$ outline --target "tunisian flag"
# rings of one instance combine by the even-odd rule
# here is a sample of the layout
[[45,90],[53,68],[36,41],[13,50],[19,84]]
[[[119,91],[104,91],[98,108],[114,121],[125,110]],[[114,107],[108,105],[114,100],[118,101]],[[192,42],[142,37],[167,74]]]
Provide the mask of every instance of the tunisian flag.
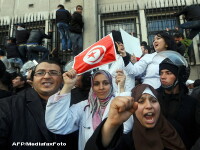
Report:
[[110,63],[114,61],[116,61],[116,53],[115,46],[113,41],[112,34],[110,34],[108,35],[88,48],[81,52],[81,53],[74,57],[74,61],[73,68],[76,70],[77,74],[81,74],[87,71],[102,65]]

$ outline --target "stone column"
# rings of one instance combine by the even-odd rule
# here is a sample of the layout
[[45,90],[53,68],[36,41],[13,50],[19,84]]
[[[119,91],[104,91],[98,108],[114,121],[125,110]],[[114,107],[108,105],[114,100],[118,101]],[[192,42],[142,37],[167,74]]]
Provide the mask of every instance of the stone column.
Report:
[[139,10],[139,14],[141,26],[141,33],[142,37],[141,41],[145,41],[148,42],[147,36],[148,38],[147,33],[147,28],[146,17],[144,11],[144,9],[141,10]]
[[84,49],[88,47],[97,41],[98,33],[98,14],[97,10],[98,12],[97,5],[97,0],[88,0],[83,2],[83,13],[84,25],[83,38],[84,42],[83,40],[84,46],[83,44]]

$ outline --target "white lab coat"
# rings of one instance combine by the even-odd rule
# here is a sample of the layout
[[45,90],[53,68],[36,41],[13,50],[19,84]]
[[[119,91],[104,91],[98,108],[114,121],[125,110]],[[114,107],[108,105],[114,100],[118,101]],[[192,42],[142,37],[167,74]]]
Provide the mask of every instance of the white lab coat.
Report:
[[123,69],[128,73],[126,74],[131,74],[135,76],[137,76],[141,74],[146,71],[146,75],[142,78],[144,79],[143,84],[148,84],[155,88],[155,89],[159,88],[161,84],[160,82],[159,69],[159,65],[162,61],[165,58],[159,57],[156,58],[158,59],[153,59],[157,52],[155,52],[151,54],[145,54],[139,61],[134,64],[131,63],[131,62]]
[[[56,94],[55,94],[49,98],[46,108],[45,119],[47,128],[52,132],[56,134],[68,134],[73,132],[77,130],[79,130],[79,141],[78,146],[79,150],[84,150],[85,145],[88,139],[90,138],[94,131],[92,125],[92,115],[88,106],[88,100],[82,101],[78,103],[73,105],[70,108],[70,105],[71,93],[64,94],[59,96],[57,92]],[[133,116],[131,116],[124,124],[124,133],[128,133],[132,128],[133,122]],[[108,104],[104,112],[102,120],[106,118],[107,117],[110,106],[112,99]],[[117,95],[121,96],[129,96],[132,94],[129,92],[124,92]]]

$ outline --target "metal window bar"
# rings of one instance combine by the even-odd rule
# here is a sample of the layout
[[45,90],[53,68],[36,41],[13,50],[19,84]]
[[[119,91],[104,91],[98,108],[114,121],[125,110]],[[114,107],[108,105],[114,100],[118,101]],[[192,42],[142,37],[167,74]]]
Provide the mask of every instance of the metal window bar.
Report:
[[120,30],[120,28],[121,28],[127,32],[129,33],[133,33],[135,35],[133,36],[139,37],[141,36],[137,29],[140,28],[140,24],[139,23],[137,24],[136,18],[138,18],[138,9],[137,7],[135,11],[134,9],[134,5],[132,4],[122,5],[124,4],[118,5],[111,5],[107,7],[102,7],[99,12],[100,20],[100,38],[108,34],[113,30]]
[[[6,39],[10,37],[15,37],[15,32],[17,28],[17,24],[24,24],[27,30],[30,31],[33,29],[37,29],[39,28],[45,31],[45,21],[44,16],[40,15],[33,15],[29,16],[25,16],[12,18],[8,21],[2,20],[0,20],[0,47],[5,49]],[[51,14],[50,13],[47,20],[48,22],[48,31],[51,30],[53,31],[53,36],[51,40],[47,40],[47,43],[43,42],[47,48],[50,52],[52,54],[51,52],[54,50],[54,55],[50,55],[50,57],[54,57],[61,60],[62,61],[68,61],[71,59],[72,55],[72,54],[65,55],[61,52],[62,53],[58,53],[59,49],[60,50],[61,45],[60,40],[60,36],[56,26],[55,19],[53,19],[53,15]],[[39,57],[41,57],[40,55]],[[11,23],[8,23],[9,22]]]
[[4,20],[0,20],[0,48],[5,49],[6,39],[8,38],[9,34],[9,26],[8,22]]

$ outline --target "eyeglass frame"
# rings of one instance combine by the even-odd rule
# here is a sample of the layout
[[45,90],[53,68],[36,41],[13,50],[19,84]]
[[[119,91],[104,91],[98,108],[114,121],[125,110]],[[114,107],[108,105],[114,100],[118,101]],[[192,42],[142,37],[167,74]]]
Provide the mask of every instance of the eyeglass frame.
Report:
[[[62,73],[60,71],[52,70],[48,71],[48,72],[44,70],[40,70],[42,71],[36,71],[34,74],[34,76],[38,77],[42,77],[46,75],[47,72],[49,76],[60,76]],[[51,71],[52,72],[56,72],[57,74],[52,75]],[[41,75],[37,74],[38,72],[43,73]]]

